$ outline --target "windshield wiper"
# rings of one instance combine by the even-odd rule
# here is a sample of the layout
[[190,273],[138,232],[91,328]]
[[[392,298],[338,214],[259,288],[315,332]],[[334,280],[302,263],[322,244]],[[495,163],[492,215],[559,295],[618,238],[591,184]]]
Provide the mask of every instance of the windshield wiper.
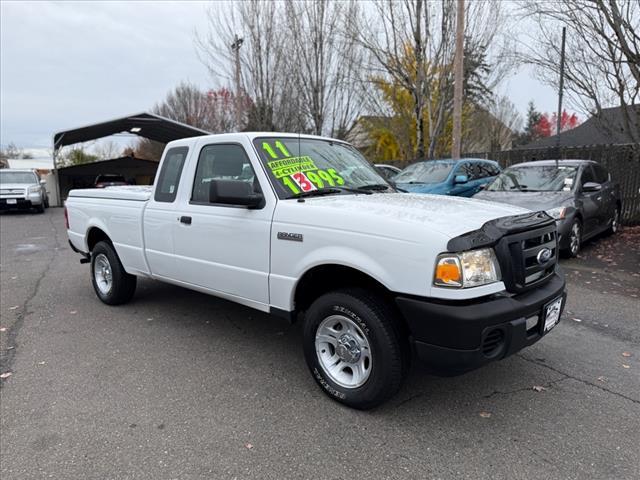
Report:
[[303,198],[308,197],[329,195],[344,192],[356,193],[369,194],[369,195],[373,193],[371,190],[362,189],[358,188],[344,187],[324,187],[319,189],[298,193],[289,198]]
[[369,185],[364,185],[357,188],[361,190],[376,191],[383,191],[392,188],[390,185],[384,184],[367,184]]

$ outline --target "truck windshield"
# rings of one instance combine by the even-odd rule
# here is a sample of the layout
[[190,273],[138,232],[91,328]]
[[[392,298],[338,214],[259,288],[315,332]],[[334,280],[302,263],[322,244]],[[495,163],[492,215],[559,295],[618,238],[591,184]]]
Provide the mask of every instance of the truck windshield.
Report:
[[317,191],[325,193],[345,193],[370,190],[387,190],[391,188],[385,179],[380,176],[369,162],[354,148],[341,142],[316,139],[292,137],[265,137],[254,139],[254,144],[279,197],[284,198],[291,198]]
[[38,183],[36,175],[32,172],[0,171],[0,184],[34,184]]
[[421,162],[411,165],[405,169],[394,178],[395,183],[440,183],[446,179],[454,165],[453,163],[446,162],[438,162],[431,161],[427,162]]
[[510,167],[503,171],[485,190],[490,191],[568,191],[572,190],[577,172],[577,167],[573,166],[561,166],[557,167],[551,166],[534,166]]

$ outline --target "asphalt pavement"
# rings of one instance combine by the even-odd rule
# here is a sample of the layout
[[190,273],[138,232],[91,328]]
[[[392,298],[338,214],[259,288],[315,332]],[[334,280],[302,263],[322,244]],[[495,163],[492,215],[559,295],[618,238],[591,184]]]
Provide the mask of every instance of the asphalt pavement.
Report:
[[457,378],[437,378],[415,364],[401,392],[384,406],[369,412],[354,411],[329,400],[316,385],[303,362],[300,327],[229,302],[154,281],[140,280],[134,300],[126,306],[108,307],[97,299],[90,284],[89,269],[67,245],[62,209],[50,209],[44,214],[0,214],[0,375],[0,476],[3,480],[47,478],[70,479],[284,479],[436,478],[477,479],[637,479],[640,469],[640,250],[633,235],[621,235],[588,244],[582,258],[564,262],[569,284],[569,301],[561,323],[543,340],[516,355]]

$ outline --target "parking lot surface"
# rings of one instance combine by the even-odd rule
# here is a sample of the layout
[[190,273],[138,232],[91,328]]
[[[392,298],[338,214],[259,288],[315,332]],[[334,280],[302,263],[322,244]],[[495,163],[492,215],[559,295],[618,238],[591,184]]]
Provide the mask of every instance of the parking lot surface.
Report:
[[514,356],[456,378],[433,378],[415,363],[401,392],[381,408],[368,412],[353,411],[325,397],[309,374],[302,355],[300,327],[253,310],[188,290],[148,280],[139,281],[137,294],[129,305],[109,308],[98,300],[91,287],[89,269],[67,245],[62,209],[50,209],[43,216],[23,213],[0,215],[0,371],[4,377],[0,391],[0,476],[3,480],[42,478],[78,479],[315,478],[484,478],[633,479],[640,473],[640,238],[626,233],[587,245],[581,258],[564,262],[569,286],[569,301],[561,323],[543,340]]

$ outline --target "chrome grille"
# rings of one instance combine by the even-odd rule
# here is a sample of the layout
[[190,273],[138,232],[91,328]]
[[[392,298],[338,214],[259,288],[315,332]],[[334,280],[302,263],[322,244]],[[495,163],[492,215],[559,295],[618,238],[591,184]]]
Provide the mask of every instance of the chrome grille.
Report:
[[[558,241],[555,223],[544,227],[503,237],[496,247],[496,251],[503,275],[503,280],[508,291],[521,292],[545,282],[554,272],[558,254]],[[539,254],[544,249],[549,249],[551,253],[548,259],[540,258]]]
[[0,194],[3,195],[24,195],[25,191],[24,189],[18,189],[16,188],[8,189],[4,188],[6,189],[0,189]]

